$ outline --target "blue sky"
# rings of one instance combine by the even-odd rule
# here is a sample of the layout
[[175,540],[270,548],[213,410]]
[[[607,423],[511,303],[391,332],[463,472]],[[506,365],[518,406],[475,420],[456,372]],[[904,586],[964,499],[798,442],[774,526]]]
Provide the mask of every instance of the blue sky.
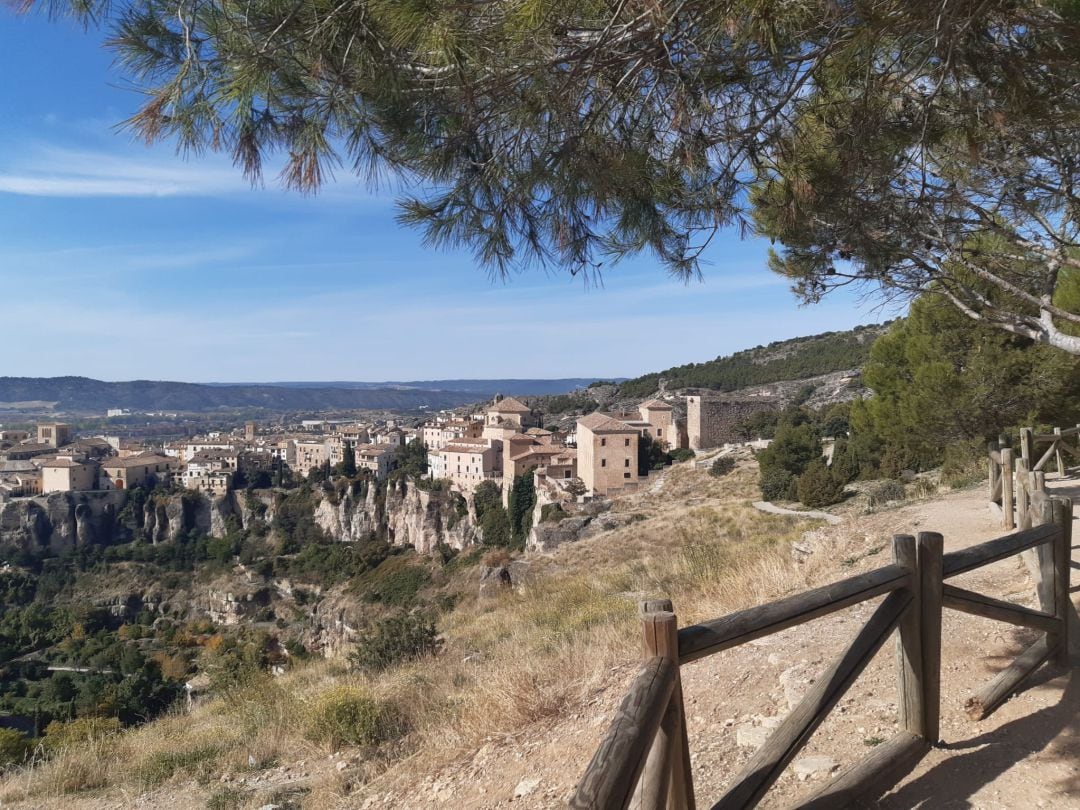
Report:
[[587,288],[567,275],[532,272],[494,283],[467,253],[424,249],[417,232],[396,226],[392,197],[372,194],[347,174],[317,198],[282,192],[270,178],[264,189],[252,190],[224,156],[182,159],[167,144],[148,148],[117,127],[139,104],[101,45],[102,33],[36,16],[17,17],[0,5],[0,311],[6,345],[24,349],[4,352],[0,375],[47,376],[77,374],[112,380],[142,378],[198,381],[361,380],[498,377],[628,376],[712,357],[773,340],[876,321],[891,316],[847,293],[801,309],[783,281],[765,268],[766,244],[730,233],[713,241],[704,284],[672,281],[651,257],[625,262],[607,272],[602,288]]

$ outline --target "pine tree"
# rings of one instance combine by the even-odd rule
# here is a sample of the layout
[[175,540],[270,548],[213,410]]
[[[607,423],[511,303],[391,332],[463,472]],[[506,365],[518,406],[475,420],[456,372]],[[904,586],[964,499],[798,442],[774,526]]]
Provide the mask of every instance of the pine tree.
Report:
[[529,531],[532,525],[532,517],[536,502],[534,471],[530,470],[524,474],[515,476],[509,498],[509,507],[508,511],[514,542],[517,547],[523,548]]
[[967,316],[1080,355],[1080,316],[1056,295],[1069,273],[1080,269],[1075,143],[1080,142],[1080,16],[1075,1],[930,4],[921,0],[762,2],[758,0],[689,0],[642,9],[638,3],[485,3],[306,2],[191,3],[180,0],[49,0],[89,21],[108,21],[118,62],[147,100],[129,126],[147,141],[174,141],[185,151],[225,150],[253,181],[274,152],[284,156],[283,182],[313,192],[342,164],[373,178],[387,169],[420,181],[419,195],[402,200],[401,222],[418,226],[435,246],[465,244],[494,271],[552,262],[577,273],[592,273],[610,259],[649,250],[678,277],[695,278],[703,249],[719,228],[756,229],[781,244],[770,262],[808,302],[852,281],[867,281],[899,296],[934,288]]
[[347,441],[344,443],[342,467],[342,474],[348,477],[352,477],[356,475],[357,471],[356,457],[354,448],[351,442]]

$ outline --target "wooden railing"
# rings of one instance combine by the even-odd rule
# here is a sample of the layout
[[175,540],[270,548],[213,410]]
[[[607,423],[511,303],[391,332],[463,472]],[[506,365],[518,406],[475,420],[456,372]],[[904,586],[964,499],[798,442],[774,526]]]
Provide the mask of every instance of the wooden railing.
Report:
[[[1051,657],[1066,661],[1070,611],[1069,592],[1072,504],[1068,499],[1051,499],[1036,489],[1029,496],[1025,518],[1033,526],[969,548],[943,555],[943,535],[929,532],[893,537],[893,563],[831,584],[680,630],[670,601],[660,600],[642,603],[645,660],[587,768],[569,806],[608,810],[628,807],[636,795],[643,810],[693,810],[696,806],[680,674],[682,665],[878,597],[885,597],[844,651],[775,730],[712,808],[718,810],[755,807],[895,630],[902,731],[838,775],[799,807],[836,809],[893,783],[939,741],[942,609],[948,608],[1042,631],[1041,638],[966,702],[967,713],[975,720],[988,716],[1016,690],[1024,679]],[[1035,576],[1040,608],[1035,610],[947,584],[946,580],[1017,554],[1025,554]]]
[[1014,451],[1006,445],[1006,438],[1002,436],[988,448],[989,466],[989,499],[992,504],[996,504],[1001,508],[1004,529],[1009,530],[1015,528],[1014,513],[1014,485],[1013,481],[1015,464]]
[[[1069,455],[1080,461],[1080,425],[1069,428],[1054,428],[1052,433],[1038,434],[1031,428],[1023,428],[1020,432],[1021,456],[1030,472],[1041,472],[1052,457],[1055,460],[1058,474],[1063,477],[1066,473],[1065,454]],[[1036,457],[1042,444],[1048,444],[1048,448]],[[1070,444],[1066,438],[1077,436],[1077,440]]]

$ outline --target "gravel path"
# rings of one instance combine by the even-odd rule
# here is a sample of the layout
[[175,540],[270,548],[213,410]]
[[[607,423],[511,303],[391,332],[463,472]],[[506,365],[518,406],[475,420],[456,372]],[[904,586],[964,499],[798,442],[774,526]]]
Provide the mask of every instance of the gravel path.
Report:
[[780,507],[772,503],[762,501],[753,503],[754,508],[766,513],[780,515],[788,515],[813,519],[820,519],[831,525],[840,525],[844,520],[838,516],[820,511],[804,510],[796,510]]

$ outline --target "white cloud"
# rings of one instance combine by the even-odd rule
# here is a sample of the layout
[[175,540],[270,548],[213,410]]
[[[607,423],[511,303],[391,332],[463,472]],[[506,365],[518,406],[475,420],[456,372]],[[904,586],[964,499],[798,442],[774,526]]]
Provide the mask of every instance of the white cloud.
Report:
[[245,191],[249,187],[237,170],[220,160],[201,159],[190,163],[175,155],[149,152],[141,156],[116,154],[104,151],[76,150],[47,145],[36,145],[26,149],[14,160],[0,167],[0,192],[26,196],[63,197],[141,197],[208,196]]

